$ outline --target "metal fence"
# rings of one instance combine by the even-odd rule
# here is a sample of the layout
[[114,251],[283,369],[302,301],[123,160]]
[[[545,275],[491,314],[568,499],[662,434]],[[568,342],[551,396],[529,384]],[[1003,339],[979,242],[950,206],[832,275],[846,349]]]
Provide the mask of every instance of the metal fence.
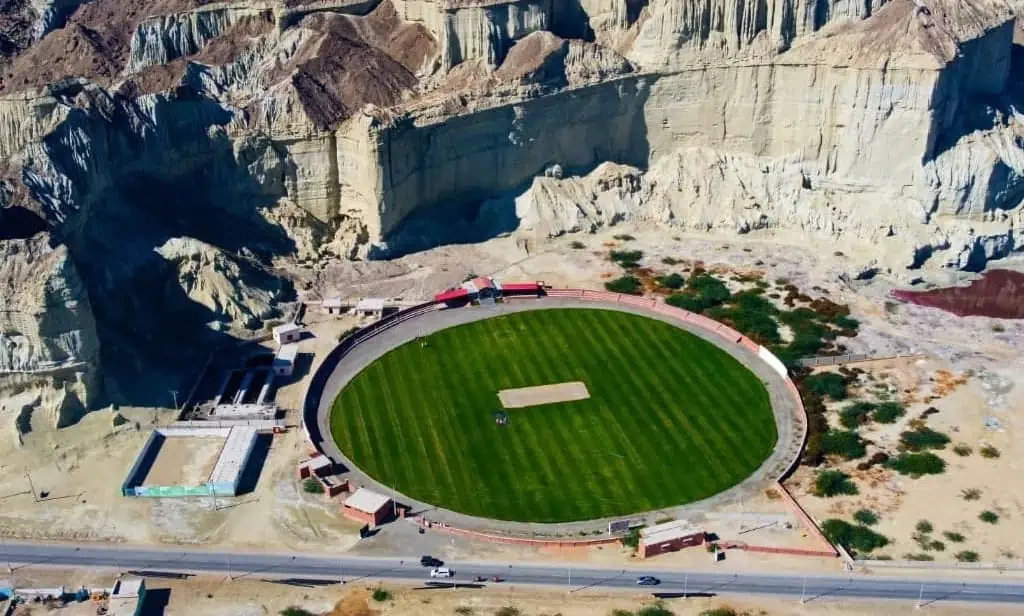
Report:
[[809,357],[800,359],[795,362],[802,367],[817,367],[834,366],[852,363],[868,361],[876,361],[892,359],[919,357],[919,354],[902,354],[873,356],[869,354],[843,354],[845,355]]

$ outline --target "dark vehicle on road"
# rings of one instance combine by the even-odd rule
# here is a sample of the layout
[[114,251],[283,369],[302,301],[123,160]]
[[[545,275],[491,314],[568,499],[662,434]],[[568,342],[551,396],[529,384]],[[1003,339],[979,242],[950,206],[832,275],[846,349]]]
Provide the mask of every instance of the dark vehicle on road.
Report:
[[660,580],[658,578],[651,576],[641,576],[636,579],[636,584],[642,586],[654,586],[660,584]]
[[445,563],[441,560],[436,558],[429,555],[425,555],[421,557],[420,562],[421,566],[434,568],[442,566]]

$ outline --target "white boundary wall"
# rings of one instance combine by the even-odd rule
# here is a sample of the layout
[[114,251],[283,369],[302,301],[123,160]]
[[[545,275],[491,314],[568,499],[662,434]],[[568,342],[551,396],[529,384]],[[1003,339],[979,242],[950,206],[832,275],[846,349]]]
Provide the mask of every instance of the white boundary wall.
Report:
[[788,370],[781,360],[779,360],[776,356],[763,346],[758,347],[758,357],[784,378],[788,377]]

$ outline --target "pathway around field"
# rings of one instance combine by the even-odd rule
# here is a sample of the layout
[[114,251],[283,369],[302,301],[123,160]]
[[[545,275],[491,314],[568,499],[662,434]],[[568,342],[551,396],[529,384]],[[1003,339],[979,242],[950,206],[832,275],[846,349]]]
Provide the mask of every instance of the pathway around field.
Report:
[[[564,298],[546,297],[539,299],[524,299],[498,304],[432,311],[383,331],[352,349],[337,366],[324,386],[317,415],[325,454],[348,469],[345,475],[351,482],[395,497],[398,502],[411,507],[411,515],[421,515],[430,521],[464,529],[521,537],[552,538],[589,533],[596,530],[606,531],[608,522],[627,518],[651,524],[657,519],[667,517],[686,519],[739,502],[771,486],[799,455],[799,430],[794,429],[802,420],[784,379],[753,352],[697,326],[643,307]],[[772,453],[755,472],[740,483],[711,497],[684,505],[624,516],[566,523],[527,523],[496,520],[463,514],[410,498],[380,483],[360,470],[338,447],[331,432],[330,419],[332,406],[343,388],[365,368],[394,348],[441,330],[506,314],[534,310],[564,308],[620,311],[662,321],[695,335],[724,350],[759,377],[767,389],[779,439]]]

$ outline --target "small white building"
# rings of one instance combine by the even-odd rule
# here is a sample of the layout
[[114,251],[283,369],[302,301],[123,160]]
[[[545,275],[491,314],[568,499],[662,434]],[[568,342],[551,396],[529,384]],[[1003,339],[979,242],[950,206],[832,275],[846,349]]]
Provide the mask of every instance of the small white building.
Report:
[[295,323],[287,323],[273,328],[273,337],[276,343],[280,345],[284,345],[290,343],[299,341],[305,331],[305,328]]
[[336,297],[323,300],[322,299],[321,306],[328,314],[341,314],[347,307],[340,297]]
[[294,369],[294,365],[298,352],[298,343],[290,343],[288,344],[283,344],[278,351],[273,360],[272,366],[274,375],[279,376],[288,376],[292,375]]
[[355,313],[361,317],[371,317],[377,319],[382,318],[385,307],[385,300],[381,298],[365,298],[359,300],[355,306]]

